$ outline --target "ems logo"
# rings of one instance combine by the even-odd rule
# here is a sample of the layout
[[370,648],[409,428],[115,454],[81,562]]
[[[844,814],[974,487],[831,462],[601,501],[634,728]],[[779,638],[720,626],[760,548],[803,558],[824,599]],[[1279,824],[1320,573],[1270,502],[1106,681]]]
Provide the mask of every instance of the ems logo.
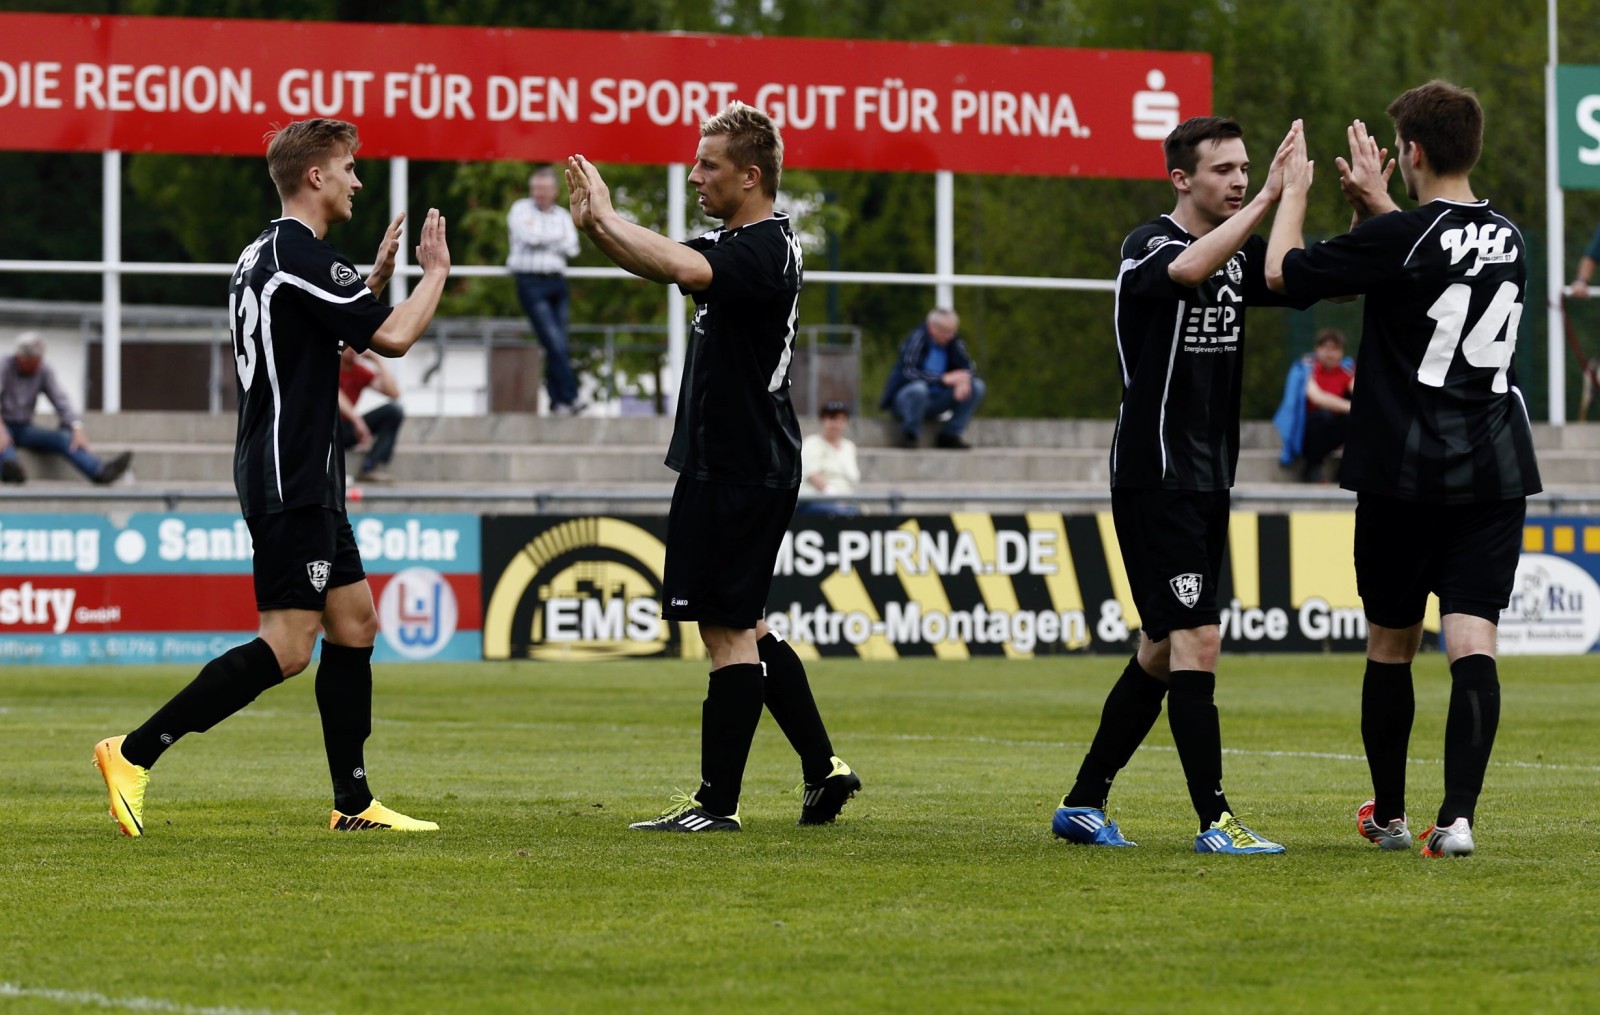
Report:
[[1169,580],[1169,584],[1178,600],[1186,607],[1193,607],[1200,597],[1202,582],[1202,576],[1195,573],[1186,573],[1174,577]]
[[308,577],[314,589],[318,592],[323,592],[331,572],[331,564],[327,561],[311,561],[306,564]]
[[343,287],[352,285],[362,280],[359,275],[352,267],[336,262],[330,266],[330,275],[335,285]]
[[1239,259],[1236,255],[1226,263],[1225,269],[1227,277],[1231,283],[1236,285],[1241,283],[1243,278],[1243,269]]

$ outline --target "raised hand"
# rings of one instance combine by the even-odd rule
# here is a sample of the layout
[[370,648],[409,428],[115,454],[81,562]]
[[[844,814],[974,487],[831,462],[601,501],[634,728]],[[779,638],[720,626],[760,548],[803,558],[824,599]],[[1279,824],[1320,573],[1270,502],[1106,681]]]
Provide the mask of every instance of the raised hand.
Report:
[[1361,120],[1354,120],[1346,130],[1351,152],[1350,159],[1337,158],[1336,163],[1340,173],[1341,190],[1354,210],[1354,225],[1373,215],[1394,209],[1394,204],[1388,193],[1388,185],[1396,163],[1388,155],[1388,150],[1380,147]]
[[380,293],[390,280],[395,269],[396,261],[405,213],[401,212],[395,217],[386,230],[374,261],[374,267],[366,279],[367,287],[376,295]]
[[1280,145],[1270,165],[1267,180],[1259,195],[1270,201],[1275,201],[1281,196],[1283,189],[1285,164],[1292,150],[1295,139],[1303,134],[1303,120],[1295,119]]
[[1274,162],[1274,168],[1281,172],[1283,193],[1287,195],[1292,194],[1303,197],[1308,193],[1314,178],[1314,162],[1309,161],[1302,122],[1297,120]]
[[451,264],[446,232],[446,220],[437,208],[430,208],[420,231],[419,243],[416,249],[416,262],[426,273],[440,271],[448,274]]
[[608,187],[595,166],[581,155],[576,154],[569,157],[565,173],[573,222],[580,229],[587,231],[592,230],[600,219],[612,211]]

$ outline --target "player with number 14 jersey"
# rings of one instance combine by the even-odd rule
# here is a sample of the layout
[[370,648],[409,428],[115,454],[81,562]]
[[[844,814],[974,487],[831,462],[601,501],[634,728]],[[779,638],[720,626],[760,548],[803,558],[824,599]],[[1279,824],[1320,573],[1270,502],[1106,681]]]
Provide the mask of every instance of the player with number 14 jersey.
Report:
[[1525,497],[1541,490],[1526,405],[1515,383],[1513,356],[1527,285],[1526,245],[1518,228],[1485,200],[1466,202],[1438,199],[1417,208],[1372,217],[1346,234],[1286,255],[1282,269],[1287,291],[1303,297],[1367,294],[1350,425],[1341,477],[1343,487],[1416,502],[1481,503]]

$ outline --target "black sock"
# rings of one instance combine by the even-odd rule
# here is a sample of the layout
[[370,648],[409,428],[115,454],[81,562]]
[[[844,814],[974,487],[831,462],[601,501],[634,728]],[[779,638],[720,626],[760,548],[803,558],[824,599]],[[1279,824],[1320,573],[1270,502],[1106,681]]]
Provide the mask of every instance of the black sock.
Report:
[[1167,684],[1144,671],[1134,655],[1107,696],[1098,729],[1077,774],[1076,781],[1064,800],[1065,806],[1105,808],[1114,778],[1130,760],[1160,715]]
[[1374,791],[1374,820],[1381,826],[1405,815],[1406,760],[1415,711],[1414,687],[1410,663],[1381,663],[1368,659],[1363,680],[1361,714],[1361,731]]
[[711,672],[702,715],[702,783],[696,795],[702,808],[716,816],[733,816],[737,810],[746,762],[763,707],[763,667],[760,663],[727,665]]
[[123,756],[131,763],[147,768],[152,767],[166,749],[187,733],[204,732],[245,707],[266,690],[283,681],[281,668],[272,649],[265,641],[258,638],[234,648],[207,663],[193,680],[155,713],[141,726],[128,734],[122,746]]
[[803,663],[789,644],[770,633],[756,642],[759,656],[765,667],[764,704],[801,759],[803,778],[806,783],[819,784],[832,772],[833,748],[812,694]]
[[1170,676],[1168,703],[1168,719],[1191,799],[1203,833],[1226,811],[1232,811],[1221,788],[1222,766],[1219,716],[1214,702],[1215,674],[1193,670],[1172,672]]
[[373,648],[344,646],[331,643],[324,638],[314,685],[333,789],[335,809],[346,815],[359,814],[371,804],[373,797],[368,787],[364,762],[364,744],[371,731],[372,675],[370,662]]
[[1442,827],[1463,816],[1472,822],[1497,730],[1500,712],[1500,689],[1495,658],[1474,653],[1451,664],[1452,686],[1447,716],[1444,767],[1445,797],[1436,821]]

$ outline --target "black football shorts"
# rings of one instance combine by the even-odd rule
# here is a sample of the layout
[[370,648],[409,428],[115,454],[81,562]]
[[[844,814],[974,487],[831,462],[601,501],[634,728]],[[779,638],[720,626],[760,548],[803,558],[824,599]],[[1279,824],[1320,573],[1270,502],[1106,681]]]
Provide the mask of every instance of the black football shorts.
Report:
[[753,629],[763,619],[777,556],[795,509],[799,489],[776,489],[699,480],[679,475],[668,518],[663,584],[663,616],[670,620],[691,621],[738,629]]
[[1463,613],[1498,623],[1500,612],[1508,605],[1522,548],[1526,498],[1484,503],[1452,505],[1423,504],[1361,492],[1357,501],[1354,552],[1357,583],[1368,622],[1385,628],[1405,629],[1423,621],[1429,592],[1440,597],[1441,614]]
[[285,609],[325,610],[327,590],[363,581],[366,577],[347,514],[319,506],[308,506],[246,519],[254,545],[253,574],[258,611]]
[[1171,632],[1220,624],[1216,587],[1224,564],[1231,508],[1229,491],[1112,488],[1113,519],[1121,554],[1145,635],[1152,641],[1164,641]]

